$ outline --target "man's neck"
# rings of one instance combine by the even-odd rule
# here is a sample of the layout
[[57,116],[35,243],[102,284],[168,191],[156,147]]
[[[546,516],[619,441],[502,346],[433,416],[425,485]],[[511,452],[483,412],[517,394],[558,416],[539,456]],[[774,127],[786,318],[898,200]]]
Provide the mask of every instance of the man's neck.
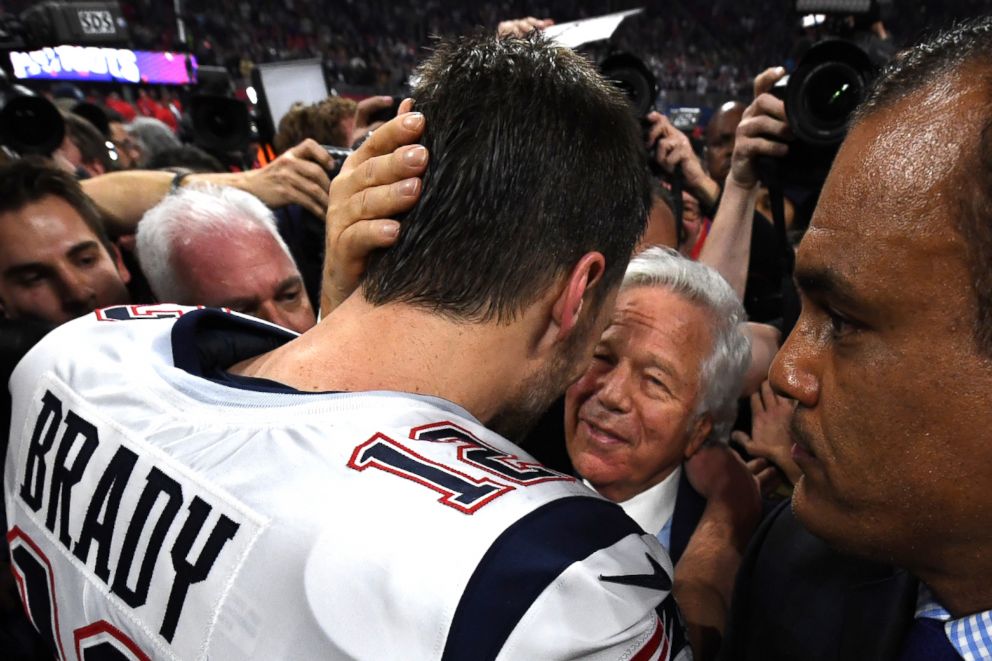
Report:
[[310,331],[273,351],[235,365],[230,371],[239,374],[270,379],[304,391],[360,391],[389,390],[436,396],[456,403],[484,422],[494,416],[524,376],[538,367],[534,349],[538,324],[531,325],[525,312],[523,319],[508,325],[460,322],[408,304],[370,305],[356,293]]
[[936,600],[956,618],[976,613],[992,610],[992,583],[989,579],[992,574],[992,560],[989,556],[987,547],[957,554],[948,565],[952,571],[912,571],[932,592]]

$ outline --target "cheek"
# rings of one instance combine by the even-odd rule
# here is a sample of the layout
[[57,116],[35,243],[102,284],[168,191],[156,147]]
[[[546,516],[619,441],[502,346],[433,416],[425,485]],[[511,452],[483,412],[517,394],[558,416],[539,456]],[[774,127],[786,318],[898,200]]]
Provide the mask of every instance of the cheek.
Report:
[[567,389],[565,395],[565,417],[566,439],[567,440],[573,437],[577,421],[578,410],[582,403],[588,396],[585,392],[583,385],[586,380],[586,376],[583,376],[580,380]]

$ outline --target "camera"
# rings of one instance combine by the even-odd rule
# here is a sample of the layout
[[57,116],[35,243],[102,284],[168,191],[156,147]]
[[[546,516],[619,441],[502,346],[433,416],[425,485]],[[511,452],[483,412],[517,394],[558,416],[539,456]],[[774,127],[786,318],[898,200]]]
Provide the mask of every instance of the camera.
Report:
[[22,86],[11,84],[4,72],[0,71],[0,144],[20,155],[34,154],[47,156],[52,154],[62,143],[65,133],[65,125],[61,114],[51,102]]
[[839,146],[845,136],[852,113],[865,97],[869,86],[878,71],[866,52],[852,42],[840,39],[827,39],[813,45],[802,58],[793,73],[779,81],[771,93],[784,101],[787,119],[796,139],[789,145],[789,154],[778,163],[779,175],[787,177],[792,184],[814,185],[824,180]]

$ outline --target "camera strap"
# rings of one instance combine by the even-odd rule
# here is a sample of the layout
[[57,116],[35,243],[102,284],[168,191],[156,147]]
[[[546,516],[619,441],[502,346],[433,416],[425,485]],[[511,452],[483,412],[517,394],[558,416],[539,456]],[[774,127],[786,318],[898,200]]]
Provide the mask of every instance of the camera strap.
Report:
[[791,277],[794,267],[794,254],[787,235],[784,205],[784,195],[781,183],[777,176],[769,177],[765,183],[769,191],[770,202],[775,230],[782,256],[786,275]]

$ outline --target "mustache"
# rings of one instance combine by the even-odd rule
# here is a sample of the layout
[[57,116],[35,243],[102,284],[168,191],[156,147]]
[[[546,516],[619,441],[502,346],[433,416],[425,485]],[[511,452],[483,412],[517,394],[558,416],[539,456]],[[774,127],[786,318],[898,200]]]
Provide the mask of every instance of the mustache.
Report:
[[793,441],[807,450],[811,450],[811,435],[798,416],[797,412],[793,412],[793,414],[790,418],[789,423],[789,432]]

